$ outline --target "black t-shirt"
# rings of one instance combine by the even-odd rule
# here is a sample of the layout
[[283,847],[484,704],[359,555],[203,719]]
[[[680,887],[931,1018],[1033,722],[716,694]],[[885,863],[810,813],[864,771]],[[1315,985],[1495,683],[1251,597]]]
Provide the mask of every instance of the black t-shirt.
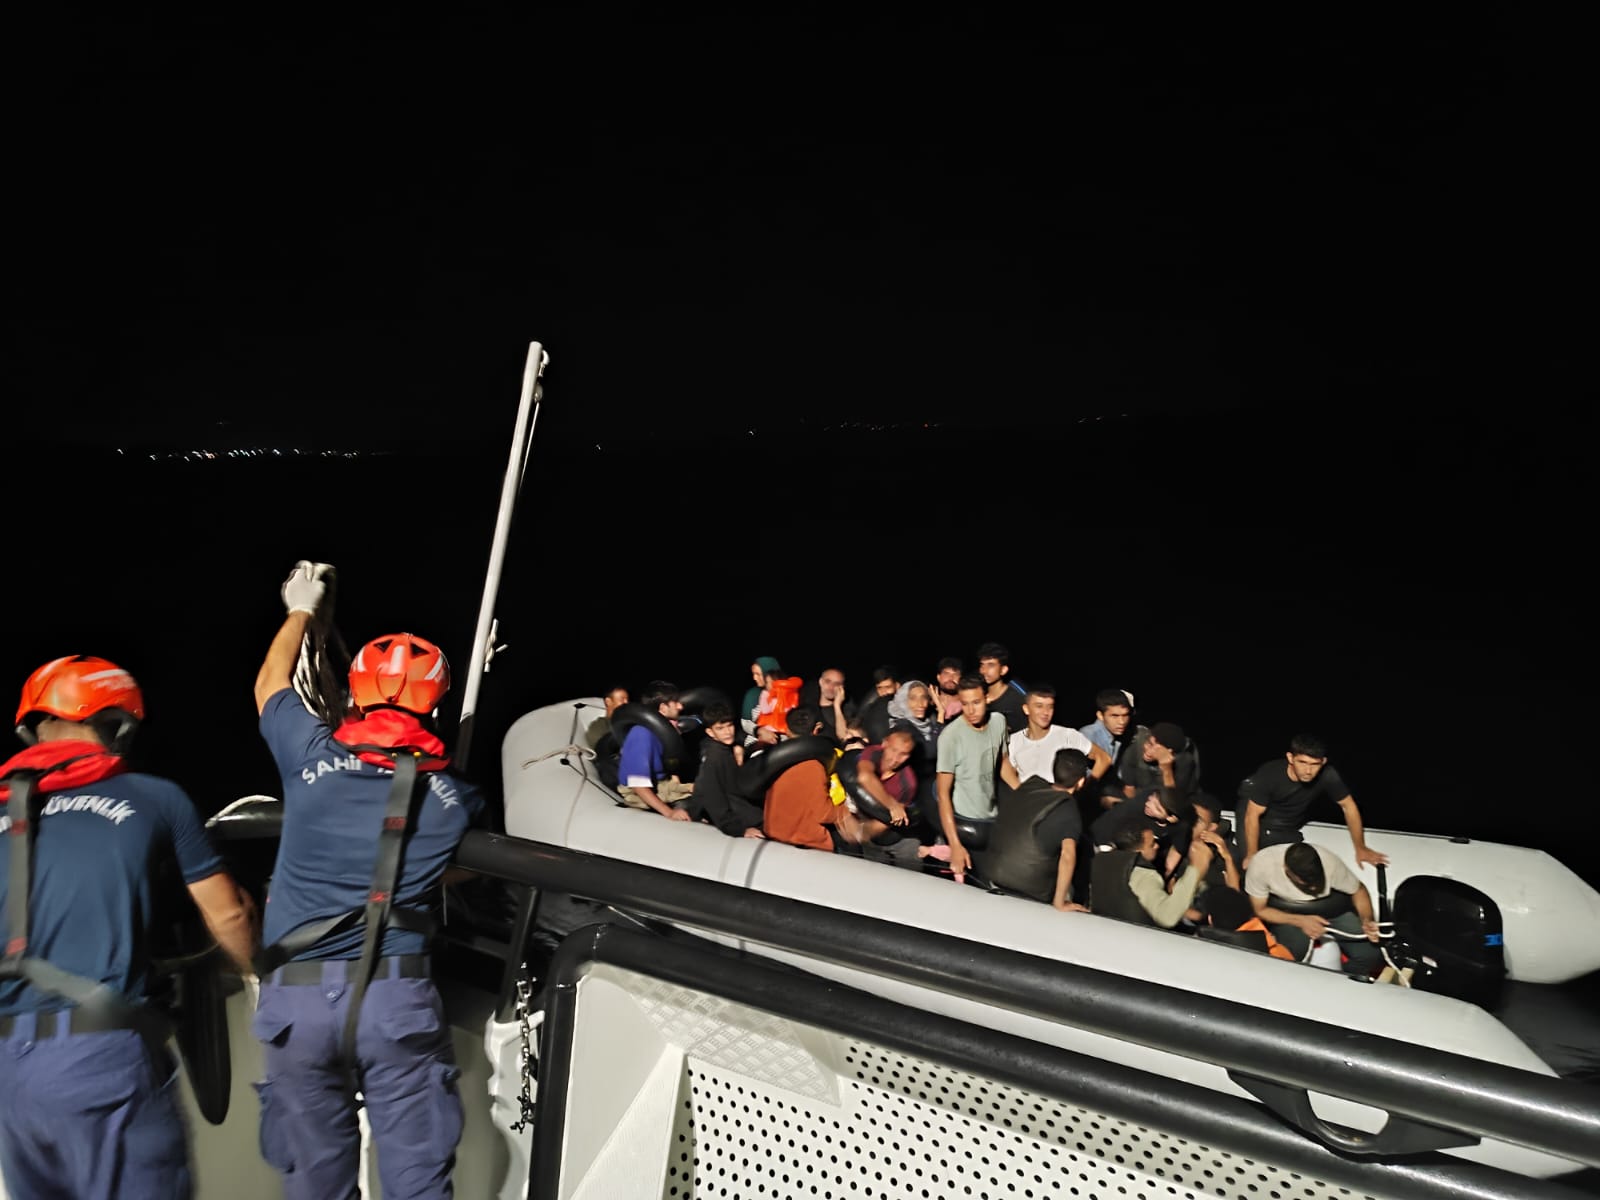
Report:
[[1064,801],[1039,821],[1034,829],[1035,842],[1042,853],[1057,854],[1062,842],[1067,840],[1078,841],[1082,834],[1082,822],[1075,796],[1064,796]]
[[1027,726],[1027,718],[1023,708],[1025,693],[1018,690],[1017,686],[1008,681],[1001,696],[988,702],[988,711],[1000,713],[1006,721],[1008,734],[1018,732]]
[[[843,745],[836,732],[834,705],[822,703],[820,696],[820,687],[815,681],[804,685],[800,691],[799,702],[800,706],[811,706],[817,708],[822,725],[822,735],[827,737],[837,745]],[[855,717],[857,709],[854,703],[846,699],[843,706],[844,717],[847,723]]]
[[1249,800],[1267,808],[1260,821],[1264,827],[1283,829],[1299,829],[1310,819],[1313,808],[1320,800],[1335,804],[1351,793],[1332,765],[1324,765],[1311,784],[1302,784],[1290,777],[1286,760],[1278,758],[1264,763],[1240,784],[1238,795],[1241,807]]

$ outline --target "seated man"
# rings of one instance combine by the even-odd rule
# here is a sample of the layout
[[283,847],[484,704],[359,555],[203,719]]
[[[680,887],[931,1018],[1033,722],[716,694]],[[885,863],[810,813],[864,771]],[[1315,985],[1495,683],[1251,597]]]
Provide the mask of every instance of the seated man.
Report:
[[[642,724],[629,729],[623,741],[618,769],[619,794],[629,807],[652,810],[673,820],[690,820],[689,812],[677,805],[691,796],[694,789],[666,771],[664,749],[659,738]],[[669,722],[674,722],[683,709],[677,686],[665,681],[653,681],[646,686],[641,704],[658,712]]]
[[[1377,946],[1379,931],[1368,891],[1356,875],[1334,853],[1309,843],[1301,842],[1267,847],[1257,852],[1245,873],[1245,890],[1259,918],[1298,961],[1307,961],[1314,943],[1331,928],[1352,936],[1339,938],[1346,973],[1366,979],[1382,968],[1382,956]],[[1349,905],[1323,904],[1319,912],[1299,911],[1318,901],[1327,901],[1336,892],[1349,897]]]
[[1077,863],[1077,843],[1083,830],[1076,797],[1084,788],[1090,773],[1090,760],[1082,751],[1068,748],[1056,752],[1052,780],[1030,777],[1018,789],[998,798],[998,813],[987,849],[975,853],[978,869],[989,881],[1001,887],[1051,904],[1060,911],[1089,911],[1082,905],[1071,902],[1071,886]]
[[[906,827],[912,819],[906,808],[915,800],[918,788],[917,778],[909,762],[916,746],[916,736],[907,729],[893,729],[881,744],[863,749],[855,763],[857,785],[861,790],[871,797],[890,814],[890,827]],[[881,821],[865,822],[879,828],[868,831],[868,836],[876,836],[885,830]]]
[[611,737],[611,719],[617,708],[630,702],[630,695],[627,689],[619,685],[611,688],[604,695],[604,716],[590,724],[584,735],[585,746],[599,755],[618,753],[615,739]]
[[1094,912],[1122,920],[1170,929],[1176,927],[1191,906],[1210,865],[1213,848],[1209,841],[1218,837],[1214,832],[1194,839],[1189,848],[1187,866],[1168,890],[1155,866],[1158,850],[1155,833],[1147,826],[1130,825],[1120,830],[1110,851],[1097,852],[1092,864],[1091,903]]
[[817,709],[823,726],[823,735],[834,741],[836,745],[843,746],[848,734],[848,725],[855,715],[855,705],[846,698],[846,677],[840,668],[826,668],[815,682],[806,684],[800,691],[799,704]]
[[[805,848],[832,851],[843,845],[859,845],[866,837],[861,823],[845,803],[835,804],[830,792],[828,767],[818,760],[810,759],[786,768],[772,783],[764,796],[763,827],[766,838]],[[787,714],[790,736],[804,736],[813,733],[818,724],[814,709],[793,709]]]
[[706,705],[701,717],[706,733],[702,747],[702,758],[688,809],[692,819],[706,819],[731,837],[762,838],[763,811],[737,790],[737,769],[743,758],[743,748],[736,745],[737,731],[731,706],[721,701]]
[[1141,728],[1133,737],[1118,762],[1118,773],[1123,785],[1124,795],[1131,797],[1153,787],[1171,788],[1181,795],[1188,795],[1199,788],[1200,768],[1197,747],[1180,726],[1171,722],[1158,722],[1147,729]]
[[1187,849],[1186,843],[1180,848],[1179,843],[1193,823],[1195,814],[1192,804],[1172,793],[1169,789],[1156,787],[1136,797],[1122,800],[1114,807],[1100,814],[1093,822],[1090,829],[1090,841],[1096,852],[1113,850],[1120,833],[1127,829],[1148,828],[1155,834],[1158,842],[1169,851],[1176,851],[1179,858],[1163,862],[1162,871],[1164,877],[1176,867]]

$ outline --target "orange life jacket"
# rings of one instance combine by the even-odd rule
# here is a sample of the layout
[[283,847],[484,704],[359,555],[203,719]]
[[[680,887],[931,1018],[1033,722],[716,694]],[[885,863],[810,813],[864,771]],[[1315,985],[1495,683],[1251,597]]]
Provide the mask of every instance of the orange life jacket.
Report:
[[1293,956],[1290,951],[1279,942],[1275,938],[1258,917],[1253,917],[1238,928],[1242,931],[1260,931],[1265,935],[1268,946],[1268,951],[1271,956],[1293,961]]
[[787,732],[787,713],[799,705],[799,694],[804,682],[800,676],[769,680],[768,687],[762,698],[756,724]]

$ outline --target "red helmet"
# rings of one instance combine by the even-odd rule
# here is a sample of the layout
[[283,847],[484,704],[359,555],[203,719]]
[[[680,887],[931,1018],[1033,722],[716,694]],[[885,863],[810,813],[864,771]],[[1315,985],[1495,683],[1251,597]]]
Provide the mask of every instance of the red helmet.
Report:
[[448,661],[440,648],[427,640],[407,632],[375,638],[364,645],[353,658],[349,678],[351,702],[363,710],[378,706],[394,706],[422,716],[431,713],[449,689],[451,680]]
[[114,748],[124,745],[145,715],[141,691],[131,674],[105,659],[83,655],[58,658],[38,668],[24,684],[16,717],[18,737],[31,744],[35,741],[34,728],[40,718],[51,716],[70,721],[96,723],[105,742]]

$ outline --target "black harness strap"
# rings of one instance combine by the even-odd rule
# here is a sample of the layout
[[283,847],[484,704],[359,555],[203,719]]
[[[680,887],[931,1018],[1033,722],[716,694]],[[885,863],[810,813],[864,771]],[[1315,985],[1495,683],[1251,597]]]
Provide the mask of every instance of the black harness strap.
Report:
[[[4,957],[0,959],[0,978],[19,978],[38,989],[66,999],[105,1028],[127,1028],[137,1031],[158,1061],[171,1032],[165,1017],[149,1008],[132,1004],[105,983],[65,970],[44,959],[28,955],[32,865],[37,826],[41,816],[43,794],[35,786],[46,771],[17,771],[7,778],[10,790],[6,808],[12,820],[8,829],[9,873],[7,894],[8,934]],[[74,757],[49,769],[56,770],[78,760]]]
[[404,748],[350,744],[346,747],[354,752],[372,751],[391,757],[395,771],[388,796],[366,903],[362,908],[303,924],[260,952],[254,964],[261,978],[330,937],[364,925],[363,952],[346,975],[351,998],[340,1043],[339,1056],[355,1073],[355,1042],[360,1009],[375,968],[385,929],[392,928],[421,933],[430,941],[437,927],[436,919],[426,910],[393,907],[393,892],[399,876],[406,841],[413,832],[428,788],[421,768],[440,769],[447,763]]
[[393,892],[399,873],[405,842],[416,822],[422,799],[427,791],[426,780],[419,774],[415,755],[394,754],[394,772],[365,910],[365,936],[361,955],[353,975],[347,976],[350,998],[341,1044],[341,1055],[350,1065],[355,1063],[356,1034],[359,1011],[372,976],[385,927],[391,915]]

